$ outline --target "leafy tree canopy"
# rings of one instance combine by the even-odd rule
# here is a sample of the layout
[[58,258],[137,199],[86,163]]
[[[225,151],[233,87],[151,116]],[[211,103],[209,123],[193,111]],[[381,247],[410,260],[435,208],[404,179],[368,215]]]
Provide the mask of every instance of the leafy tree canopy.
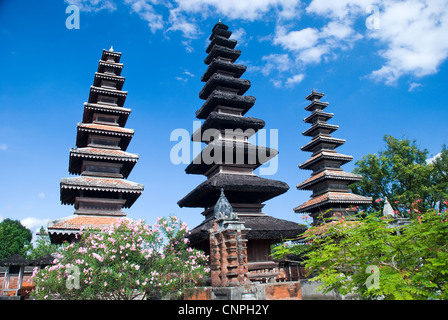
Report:
[[349,186],[354,193],[378,199],[367,210],[372,211],[380,211],[382,207],[381,203],[386,197],[394,209],[398,213],[408,216],[436,208],[440,210],[446,207],[446,199],[448,199],[448,179],[447,175],[448,163],[448,151],[444,145],[440,154],[434,161],[427,163],[427,150],[418,148],[415,140],[411,141],[407,139],[400,140],[387,135],[383,138],[386,143],[386,150],[378,152],[378,154],[368,154],[358,161],[353,172],[363,176],[363,180]]
[[5,259],[15,254],[19,254],[25,257],[30,244],[32,237],[32,232],[21,224],[19,220],[12,220],[7,218],[3,220],[0,224],[0,260]]

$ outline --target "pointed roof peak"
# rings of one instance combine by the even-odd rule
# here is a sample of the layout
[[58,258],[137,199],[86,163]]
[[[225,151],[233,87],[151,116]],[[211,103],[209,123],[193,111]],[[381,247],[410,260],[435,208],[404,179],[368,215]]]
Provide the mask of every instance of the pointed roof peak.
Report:
[[322,98],[325,94],[324,93],[318,92],[314,89],[316,88],[312,88],[312,93],[305,97],[307,98],[304,99],[312,101],[317,99],[318,100]]
[[110,52],[114,52],[114,51],[112,44],[109,50]]
[[234,213],[233,208],[230,203],[226,197],[224,193],[224,189],[222,187],[221,190],[220,196],[214,207],[214,214],[215,218],[220,219],[236,219],[237,217],[236,213]]

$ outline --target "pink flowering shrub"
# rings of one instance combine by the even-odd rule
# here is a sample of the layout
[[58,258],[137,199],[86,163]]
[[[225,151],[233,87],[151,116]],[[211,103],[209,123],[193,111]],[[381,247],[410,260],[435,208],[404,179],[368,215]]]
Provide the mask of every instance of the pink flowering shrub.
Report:
[[200,251],[188,247],[188,241],[186,237],[188,230],[187,224],[179,222],[177,217],[172,216],[167,218],[158,218],[156,223],[151,227],[141,220],[121,219],[116,224],[101,230],[86,229],[81,232],[79,242],[62,247],[53,265],[33,273],[33,282],[37,285],[31,295],[37,299],[142,299],[154,297],[165,297],[168,293],[172,297],[181,296],[187,288],[195,287],[203,282],[210,270],[207,265],[207,257]]

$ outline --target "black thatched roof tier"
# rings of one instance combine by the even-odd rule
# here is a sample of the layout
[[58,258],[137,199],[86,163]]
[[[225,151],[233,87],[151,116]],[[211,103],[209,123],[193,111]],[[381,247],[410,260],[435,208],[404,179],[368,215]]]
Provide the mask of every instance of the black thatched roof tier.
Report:
[[233,174],[217,173],[202,183],[177,203],[181,207],[201,207],[205,208],[212,207],[216,202],[219,197],[221,188],[225,190],[226,196],[230,203],[242,203],[257,204],[261,203],[286,192],[290,188],[287,184],[281,181],[266,179],[257,176],[247,175],[239,175]]
[[239,57],[241,55],[241,51],[236,49],[231,49],[223,46],[217,45],[215,44],[211,49],[207,56],[204,60],[204,63],[207,64],[207,65],[211,63],[213,59],[222,58],[223,58],[232,62],[232,63],[236,61]]
[[243,117],[235,115],[221,113],[215,112],[211,112],[207,118],[204,122],[200,129],[193,133],[192,137],[192,141],[198,141],[207,142],[211,140],[205,136],[204,137],[204,132],[209,129],[213,130],[214,129],[223,131],[227,130],[244,131],[244,134],[249,138],[259,130],[265,126],[265,122],[263,120],[251,117]]
[[25,266],[29,265],[30,261],[22,256],[18,254],[15,254],[5,259],[0,261],[0,266]]
[[206,119],[210,112],[215,111],[217,106],[222,106],[240,109],[243,116],[255,103],[256,98],[252,96],[242,96],[232,93],[216,91],[212,91],[200,109],[196,111],[196,115],[198,119]]
[[[209,143],[185,170],[189,174],[205,174],[214,166],[218,164],[250,165],[254,169],[267,162],[278,154],[277,150],[260,146],[253,145],[249,143],[225,140],[214,140],[213,142]],[[217,156],[220,152],[221,156]],[[213,154],[213,157],[208,155]]]
[[215,37],[219,36],[229,39],[232,33],[232,32],[228,30],[228,26],[222,23],[223,22],[219,22],[213,27],[211,36],[208,38],[212,41]]
[[206,82],[207,82],[212,75],[219,71],[220,72],[225,72],[231,74],[232,74],[233,77],[238,78],[245,72],[247,67],[243,65],[239,64],[235,64],[227,61],[215,59],[213,59],[211,63],[209,65],[203,76],[201,77],[201,81]]
[[[262,214],[257,216],[239,216],[240,221],[244,222],[245,227],[252,229],[246,235],[247,240],[256,239],[272,240],[273,242],[287,239],[296,238],[306,231],[307,227],[291,221],[275,218],[271,216]],[[209,239],[209,230],[212,226],[213,220],[210,219],[203,222],[192,230],[188,237],[192,246],[196,243]]]
[[36,259],[35,259],[30,262],[31,265],[40,266],[44,266],[53,264],[53,261],[56,259],[50,254],[48,254]]
[[217,45],[224,47],[226,47],[230,49],[234,49],[237,43],[237,41],[233,39],[229,39],[222,36],[216,35],[211,41],[206,50],[206,53],[209,53],[214,46]]
[[227,88],[233,90],[237,95],[242,95],[250,88],[251,84],[249,80],[235,78],[215,73],[208,80],[199,94],[199,98],[206,100],[212,91],[216,90],[218,87],[223,88]]

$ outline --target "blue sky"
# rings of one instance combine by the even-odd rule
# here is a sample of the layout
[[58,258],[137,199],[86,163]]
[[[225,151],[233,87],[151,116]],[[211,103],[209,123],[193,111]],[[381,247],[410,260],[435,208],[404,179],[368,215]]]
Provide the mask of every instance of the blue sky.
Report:
[[[51,220],[71,215],[75,209],[59,204],[59,180],[68,176],[69,149],[75,146],[76,124],[82,120],[83,108],[103,49],[113,48],[121,53],[126,81],[123,89],[129,92],[125,106],[133,109],[126,127],[135,129],[135,135],[127,151],[139,154],[140,159],[128,179],[145,185],[145,191],[132,208],[126,211],[131,218],[141,218],[152,224],[158,216],[176,215],[193,227],[202,221],[201,209],[178,208],[177,201],[206,179],[202,176],[186,175],[185,164],[175,165],[170,161],[170,150],[177,143],[169,140],[173,129],[183,128],[192,133],[195,112],[204,102],[197,96],[203,85],[200,79],[205,70],[205,50],[212,27],[220,19],[230,27],[242,53],[238,62],[249,67],[243,77],[251,81],[253,87],[246,93],[257,97],[257,103],[246,115],[266,120],[266,129],[278,129],[278,173],[265,177],[286,182],[291,187],[288,192],[267,202],[265,212],[276,217],[301,222],[301,217],[293,213],[293,208],[308,200],[310,193],[296,190],[295,185],[309,177],[310,172],[297,169],[311,155],[299,149],[310,140],[300,134],[309,127],[301,120],[307,116],[305,96],[314,88],[327,94],[322,100],[330,103],[327,111],[336,114],[330,122],[341,126],[332,136],[348,140],[338,151],[354,156],[354,161],[344,166],[345,171],[353,170],[355,161],[384,147],[383,136],[389,134],[398,138],[416,139],[419,146],[428,149],[430,157],[436,155],[447,141],[447,114],[445,94],[448,80],[448,5],[446,1],[387,1],[347,0],[335,1],[265,0],[261,1],[229,0],[158,0],[22,1],[2,0],[0,4],[0,22],[2,75],[0,81],[0,217],[17,219],[33,229]],[[65,11],[70,2],[80,9],[80,29],[66,29],[66,20],[70,15]]]

